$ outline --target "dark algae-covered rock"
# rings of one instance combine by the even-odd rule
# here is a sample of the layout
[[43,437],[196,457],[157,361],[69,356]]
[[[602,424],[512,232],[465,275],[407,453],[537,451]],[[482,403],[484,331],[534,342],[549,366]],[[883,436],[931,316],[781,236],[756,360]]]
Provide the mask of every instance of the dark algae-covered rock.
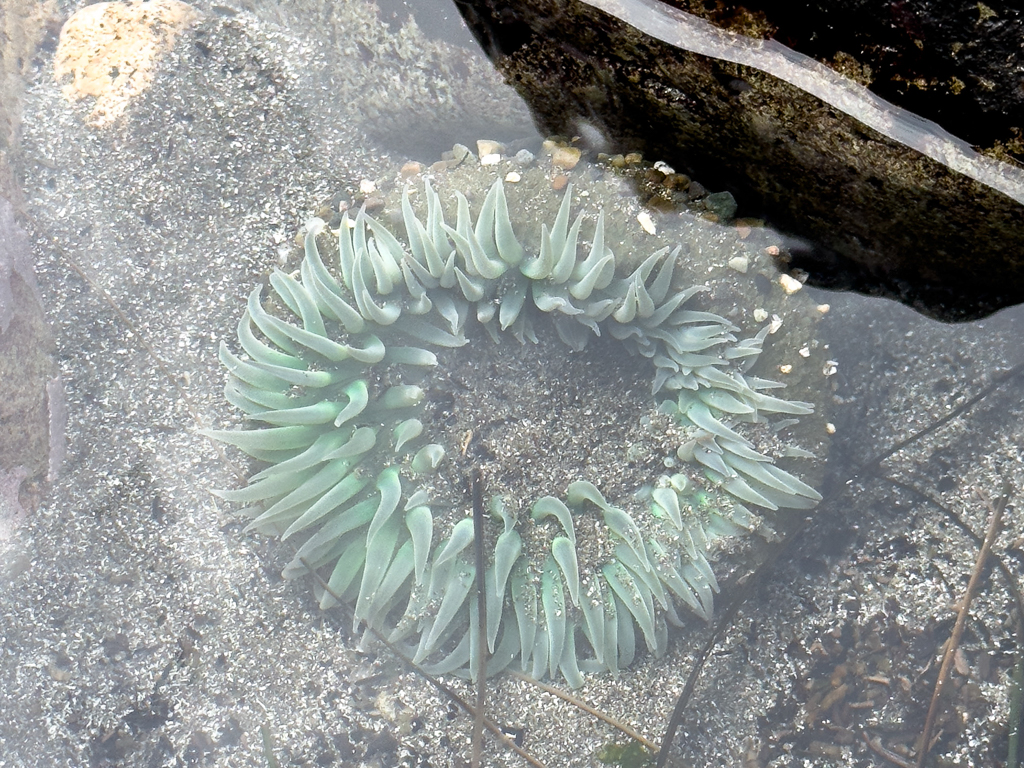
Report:
[[[721,9],[711,21],[652,0],[595,0],[591,3],[512,5],[493,0],[462,6],[469,25],[547,131],[579,136],[607,151],[639,150],[697,178],[714,179],[739,201],[739,215],[761,215],[790,236],[790,265],[808,271],[813,284],[894,296],[926,313],[950,320],[978,317],[1024,299],[1024,177],[1013,153],[1019,149],[1020,110],[1007,98],[1000,120],[988,119],[998,102],[994,94],[1020,85],[1013,80],[1019,50],[1003,57],[1004,87],[979,68],[972,80],[962,68],[982,65],[981,44],[962,41],[962,35],[988,41],[985,30],[998,23],[996,45],[1019,23],[1019,11],[976,4],[969,24],[960,8],[948,19],[960,19],[959,35],[946,39],[939,32],[947,27],[920,22],[927,35],[911,40],[920,55],[885,59],[856,58],[840,48],[797,51],[784,44],[798,41],[811,32],[784,33],[798,12],[776,21],[769,10]],[[918,3],[885,4],[893,14],[899,5],[904,34],[923,16]],[[919,73],[931,63],[913,41],[944,48],[930,79]],[[958,92],[966,101],[924,97],[945,81],[951,99]],[[850,48],[889,55],[881,43],[866,47],[855,36]],[[868,2],[842,6],[853,16],[867,15]],[[987,126],[958,133],[972,113]],[[823,28],[840,20],[825,16]],[[923,117],[909,110],[930,108]]]
[[[1011,0],[900,0],[854,0],[832,4],[817,0],[758,0],[746,4],[772,33],[772,37],[817,60],[830,62],[849,76],[855,68],[873,93],[938,123],[975,146],[986,148],[1001,146],[1021,160],[1024,155],[1021,130],[1024,125],[1024,91],[1021,87],[1021,72],[1024,65],[1024,14],[1020,4]],[[729,17],[742,17],[742,11],[734,3]]]

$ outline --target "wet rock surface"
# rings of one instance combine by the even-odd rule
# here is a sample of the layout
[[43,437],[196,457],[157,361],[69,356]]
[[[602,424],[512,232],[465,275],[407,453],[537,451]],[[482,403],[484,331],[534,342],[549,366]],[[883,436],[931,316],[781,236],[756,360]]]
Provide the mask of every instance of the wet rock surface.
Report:
[[[63,433],[51,436],[47,391],[48,382],[58,382],[53,338],[44,315],[39,288],[35,276],[28,236],[16,221],[14,208],[6,199],[0,198],[0,475],[5,501],[0,503],[0,558],[15,528],[26,520],[27,511],[37,504],[42,481],[46,478],[53,440],[60,441]],[[58,450],[54,450],[54,463],[58,464]]]
[[1019,161],[1024,159],[1024,147],[1021,143],[1024,126],[1024,93],[1019,86],[1024,59],[1024,11],[1012,0],[973,1],[967,0],[909,0],[895,4],[886,0],[854,0],[842,3],[827,3],[814,0],[785,1],[757,0],[753,2],[719,4],[717,9],[704,11],[704,3],[679,3],[682,8],[710,16],[722,24],[748,33],[768,35],[806,54],[857,74],[878,95],[937,123],[976,146],[988,149],[1001,147]]
[[[813,284],[892,296],[926,313],[951,321],[980,316],[1024,299],[1024,209],[1019,168],[1005,151],[1006,165],[992,172],[1014,178],[1009,188],[993,187],[913,148],[756,66],[734,63],[669,46],[582,2],[562,7],[546,2],[513,5],[488,1],[460,5],[467,23],[548,132],[580,135],[607,151],[641,150],[699,178],[717,178],[734,194],[743,212],[766,215],[771,223],[793,236],[791,265],[808,270]],[[649,3],[600,3],[612,13],[628,8],[640,25],[656,6]],[[924,129],[924,145],[947,139],[928,138],[934,127],[894,110],[892,124],[905,120]],[[772,25],[750,23],[745,25],[766,34]],[[1003,23],[1014,24],[1015,13],[1007,8]],[[660,29],[672,29],[672,20],[659,18]],[[965,144],[958,152],[975,155]],[[1013,139],[1007,127],[1002,141]]]
[[[233,334],[251,285],[295,255],[294,233],[323,200],[356,199],[363,180],[394,193],[406,154],[388,155],[367,139],[365,113],[336,96],[339,81],[358,93],[353,73],[367,64],[354,49],[346,59],[295,6],[254,13],[203,5],[202,38],[183,35],[121,132],[97,133],[83,123],[88,106],[69,106],[45,67],[33,85],[26,115],[23,178],[38,278],[67,384],[69,457],[65,473],[9,539],[11,557],[0,564],[0,685],[4,699],[0,760],[12,766],[198,764],[224,766],[278,764],[465,766],[473,724],[457,707],[381,649],[362,647],[347,618],[318,612],[307,582],[282,582],[279,575],[291,551],[242,532],[243,523],[206,491],[238,485],[245,475],[194,430],[231,421],[215,347]],[[898,688],[936,654],[975,553],[941,511],[879,483],[844,485],[846,493],[808,518],[816,523],[775,572],[760,575],[754,591],[711,655],[675,747],[685,765],[728,765],[759,756],[765,766],[860,765],[871,756],[858,734],[877,715],[918,725],[923,691]],[[983,389],[993,373],[1019,362],[1020,312],[965,326],[963,337],[893,304],[851,305],[804,287],[811,304],[831,302],[832,346],[805,357],[790,346],[768,346],[765,363],[820,378],[822,358],[840,361],[821,398],[837,396],[837,440],[861,440],[851,462],[912,434]],[[1019,387],[1001,389],[977,418],[963,419],[886,464],[892,473],[936,492],[977,530],[986,516],[973,491],[1024,484]],[[1001,585],[992,583],[977,602],[953,711],[966,726],[948,731],[939,750],[964,764],[988,764],[1004,753],[1010,628],[1016,618]],[[588,766],[619,734],[572,705],[508,676],[490,682],[488,714],[549,766]],[[578,696],[656,739],[711,629],[691,619],[661,659],[644,658],[620,676],[591,676]],[[721,256],[717,268],[746,276],[765,303],[793,298],[768,276],[764,241],[739,254],[740,231],[699,222],[689,230],[699,247]],[[348,2],[330,11],[383,37],[380,20],[368,6]],[[276,78],[279,113],[260,120],[251,113],[252,92],[268,88],[268,72]],[[1018,570],[1020,521],[1012,514],[996,551]],[[2,513],[23,516],[9,489],[18,474],[0,476]],[[520,759],[488,740],[485,760],[494,765],[521,765]],[[333,81],[309,66],[322,60],[343,68]],[[737,296],[725,278],[713,281],[723,302]],[[453,689],[471,700],[471,687],[455,679]],[[69,255],[90,279],[68,268]],[[898,657],[904,639],[914,652]]]

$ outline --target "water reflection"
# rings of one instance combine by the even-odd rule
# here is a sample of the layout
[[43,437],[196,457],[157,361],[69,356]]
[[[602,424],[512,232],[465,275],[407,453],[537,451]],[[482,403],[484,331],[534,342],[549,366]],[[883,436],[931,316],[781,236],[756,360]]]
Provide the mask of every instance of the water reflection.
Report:
[[[212,499],[207,489],[240,486],[248,470],[216,452],[195,427],[231,425],[237,416],[225,403],[216,346],[234,339],[247,294],[275,268],[298,264],[295,236],[308,215],[385,202],[378,188],[397,196],[407,174],[479,173],[487,168],[460,149],[432,170],[406,161],[438,159],[438,146],[493,137],[522,113],[474,52],[437,45],[359,2],[224,9],[198,3],[204,19],[184,34],[119,131],[103,132],[84,123],[89,109],[68,103],[52,76],[52,46],[40,49],[27,100],[17,170],[40,284],[67,389],[69,462],[61,480],[36,486],[45,493],[0,563],[0,676],[3,758],[13,764],[247,764],[314,762],[324,765],[466,764],[472,724],[446,697],[361,636],[342,613],[319,613],[307,580],[284,582],[279,576],[293,552],[243,533],[244,521]],[[797,327],[802,343],[766,349],[767,378],[789,376],[806,359],[820,420],[833,424],[831,479],[822,480],[826,502],[806,518],[802,534],[771,571],[723,556],[720,578],[745,599],[713,642],[714,627],[688,617],[660,660],[643,653],[619,676],[590,674],[577,695],[657,742],[675,700],[705,646],[711,649],[674,745],[674,764],[859,765],[884,750],[913,753],[946,639],[985,529],[988,499],[1024,484],[1022,386],[1005,373],[1022,363],[1020,309],[950,328],[893,302],[789,286],[817,321]],[[734,212],[670,182],[653,149],[631,166],[640,172],[608,198],[637,243],[648,237],[638,213],[715,260],[705,279],[724,312],[737,306],[733,284],[748,275],[743,305],[763,323],[790,298],[767,258],[781,243],[753,222],[722,226]],[[958,655],[933,754],[961,764],[996,764],[1007,756],[1011,671],[1017,658],[1019,610],[1001,570],[981,585]],[[625,738],[610,726],[510,675],[489,682],[488,715],[549,766],[589,766],[605,744]],[[708,64],[707,95],[663,92],[692,111],[758,98],[758,78]],[[586,79],[552,81],[551,105],[585,105],[592,124],[613,113],[602,97],[638,114],[627,88],[596,88]],[[583,176],[589,184],[616,179],[617,161],[555,165],[542,151],[540,136],[524,136],[552,206],[555,180]],[[809,200],[830,185],[786,170],[801,148],[776,134],[783,149],[760,179]],[[713,148],[739,145],[707,132],[707,173],[687,180],[717,191],[761,166],[753,155],[732,170],[709,156]],[[898,213],[904,204],[889,173],[903,161],[895,148],[866,133],[857,146],[878,150],[879,197]],[[1010,575],[1019,581],[1021,524],[1011,513],[995,549]],[[505,746],[486,741],[486,761],[496,766],[522,764]],[[897,226],[874,218],[858,228],[868,243]],[[519,34],[501,38],[513,58],[533,32],[518,26]],[[842,209],[818,220],[822,230],[850,218]],[[957,243],[972,242],[972,228],[957,233],[941,225]],[[683,201],[693,208],[686,217],[660,203]],[[875,468],[871,458],[911,438]],[[445,679],[466,700],[472,686]]]
[[532,6],[485,3],[460,5],[471,28],[548,132],[600,138],[607,151],[639,149],[701,179],[714,179],[735,194],[743,210],[766,218],[798,240],[791,243],[792,265],[810,272],[812,284],[891,296],[948,321],[979,316],[1024,299],[1021,245],[1024,226],[1022,175],[1018,167],[982,156],[935,124],[893,106],[813,60],[774,41],[756,40],[715,28],[707,22],[655,1],[607,2],[573,6],[557,19]]

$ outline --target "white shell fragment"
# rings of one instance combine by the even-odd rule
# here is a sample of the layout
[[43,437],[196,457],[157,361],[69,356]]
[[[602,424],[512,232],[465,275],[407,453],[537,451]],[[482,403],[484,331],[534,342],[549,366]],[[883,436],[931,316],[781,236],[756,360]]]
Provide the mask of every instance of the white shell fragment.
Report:
[[792,294],[802,289],[803,285],[800,281],[787,274],[782,274],[779,278],[779,282],[784,291],[788,294]]
[[648,211],[643,211],[638,214],[636,218],[643,230],[649,234],[653,235],[657,233],[657,228],[653,218]]
[[749,260],[744,256],[737,256],[732,258],[728,262],[728,266],[737,272],[744,274],[746,273],[749,267]]

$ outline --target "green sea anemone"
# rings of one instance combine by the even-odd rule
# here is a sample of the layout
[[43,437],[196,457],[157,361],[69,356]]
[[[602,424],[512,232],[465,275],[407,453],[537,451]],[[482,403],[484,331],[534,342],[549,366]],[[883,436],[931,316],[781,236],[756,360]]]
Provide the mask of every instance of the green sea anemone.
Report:
[[717,540],[763,525],[749,507],[811,509],[821,496],[781,467],[750,439],[773,415],[808,415],[812,406],[770,395],[779,384],[749,375],[769,328],[745,339],[726,318],[687,306],[702,287],[676,287],[677,249],[660,248],[622,276],[622,263],[606,245],[603,213],[583,240],[584,215],[570,218],[570,186],[552,223],[540,227],[539,246],[532,253],[515,234],[501,181],[492,185],[475,220],[460,193],[454,226],[445,221],[440,199],[427,182],[424,218],[415,215],[408,188],[402,198],[403,241],[363,211],[340,221],[338,259],[328,267],[317,246],[326,226],[316,219],[307,228],[304,259],[296,276],[277,271],[269,277],[275,296],[267,305],[256,288],[238,327],[242,358],[222,346],[220,356],[228,372],[227,398],[258,425],[250,430],[207,433],[265,463],[244,489],[218,492],[226,500],[245,504],[253,528],[295,543],[298,552],[283,574],[289,579],[316,568],[330,587],[319,594],[324,609],[340,599],[353,606],[355,625],[372,625],[431,672],[472,672],[479,656],[472,545],[474,532],[467,501],[437,490],[433,478],[453,461],[451,436],[440,440],[429,393],[445,387],[437,372],[462,346],[535,342],[552,327],[567,356],[582,351],[597,337],[613,340],[649,372],[651,427],[669,424],[669,453],[656,457],[661,471],[623,497],[606,498],[599,477],[575,476],[558,488],[541,487],[527,500],[496,491],[487,499],[493,522],[487,534],[486,631],[489,673],[514,665],[537,677],[562,675],[572,687],[582,684],[581,670],[619,670],[633,661],[637,628],[654,655],[667,648],[667,623],[679,623],[678,604],[708,619],[717,582],[708,561]]

